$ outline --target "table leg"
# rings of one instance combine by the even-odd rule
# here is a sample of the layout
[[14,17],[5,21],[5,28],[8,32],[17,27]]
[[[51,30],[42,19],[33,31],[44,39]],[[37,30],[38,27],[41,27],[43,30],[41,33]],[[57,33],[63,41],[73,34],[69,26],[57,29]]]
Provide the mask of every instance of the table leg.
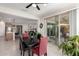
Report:
[[31,56],[32,56],[32,51],[31,46],[28,51],[28,55]]

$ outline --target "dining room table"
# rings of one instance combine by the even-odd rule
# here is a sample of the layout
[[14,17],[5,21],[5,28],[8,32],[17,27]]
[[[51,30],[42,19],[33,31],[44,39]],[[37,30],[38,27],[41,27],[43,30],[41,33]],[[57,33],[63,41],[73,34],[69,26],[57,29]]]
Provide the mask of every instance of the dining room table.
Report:
[[32,48],[33,48],[37,47],[35,46],[37,43],[37,42],[36,38],[30,37],[32,38],[30,38],[27,40],[25,40],[21,39],[22,42],[25,43],[26,47],[27,45],[28,55],[31,56],[32,56]]

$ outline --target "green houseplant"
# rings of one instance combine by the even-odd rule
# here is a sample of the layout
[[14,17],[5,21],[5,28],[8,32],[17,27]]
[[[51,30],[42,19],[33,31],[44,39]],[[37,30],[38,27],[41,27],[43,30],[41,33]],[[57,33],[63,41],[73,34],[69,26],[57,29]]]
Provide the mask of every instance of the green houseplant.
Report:
[[63,53],[69,56],[79,56],[79,36],[78,35],[74,35],[74,36],[69,37],[67,41],[62,43],[62,45],[61,43],[59,47],[63,50],[62,51]]

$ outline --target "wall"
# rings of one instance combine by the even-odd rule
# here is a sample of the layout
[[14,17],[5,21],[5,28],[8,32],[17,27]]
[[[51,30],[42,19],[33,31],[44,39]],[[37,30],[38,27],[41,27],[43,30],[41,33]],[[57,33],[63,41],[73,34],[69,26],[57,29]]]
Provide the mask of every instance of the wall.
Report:
[[70,36],[77,34],[76,33],[76,10],[71,10],[73,11],[70,11],[69,15],[69,19],[70,29]]
[[5,36],[5,23],[2,21],[0,21],[0,37],[3,36]]
[[23,32],[28,31],[29,27],[28,29],[28,24],[22,24],[22,32],[25,33]]
[[[20,24],[15,24],[18,25],[22,25],[22,32],[24,33],[26,31],[30,31],[32,27],[33,28],[37,28],[37,23],[28,23],[30,24],[26,23],[27,24],[23,23],[25,24],[22,23]],[[30,27],[31,27],[31,28],[30,29]]]
[[70,12],[70,24],[71,28],[70,26],[70,31],[71,33],[69,34],[74,35],[76,34],[79,35],[79,8],[76,9]]
[[[15,16],[17,17],[10,15],[7,17],[8,16],[3,14],[3,16],[7,16],[6,17],[2,17],[1,15],[0,16],[1,17],[3,18],[0,18],[0,20],[5,21],[3,22],[8,22],[13,23],[13,22],[17,25],[22,25],[23,27],[23,31],[21,32],[28,31],[28,24],[30,24],[34,25],[32,24],[36,25],[37,21],[38,20],[35,20],[24,18],[19,17]],[[3,35],[5,32],[5,26],[4,25],[0,25],[0,29],[4,29],[2,30],[0,30],[0,36],[4,36]],[[12,17],[9,17],[10,16]]]
[[79,35],[79,7],[76,11],[76,34]]
[[[38,22],[38,27],[37,31],[43,35],[43,36],[47,36],[47,29],[46,25],[47,27],[46,20],[44,19],[39,19]],[[40,22],[41,23],[43,24],[43,28],[41,30],[40,26]]]

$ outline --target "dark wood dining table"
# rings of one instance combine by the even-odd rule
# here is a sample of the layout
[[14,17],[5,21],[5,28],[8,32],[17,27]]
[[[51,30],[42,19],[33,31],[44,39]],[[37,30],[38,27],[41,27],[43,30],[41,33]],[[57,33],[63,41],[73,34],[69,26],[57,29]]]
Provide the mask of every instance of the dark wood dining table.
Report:
[[32,56],[32,46],[34,45],[28,45],[28,55],[31,56]]
[[32,41],[35,39],[29,38],[30,39],[26,40],[21,39],[22,43],[23,41],[27,47],[28,51],[28,55],[31,56],[32,56],[32,48],[34,48],[34,45],[37,44],[37,41]]

